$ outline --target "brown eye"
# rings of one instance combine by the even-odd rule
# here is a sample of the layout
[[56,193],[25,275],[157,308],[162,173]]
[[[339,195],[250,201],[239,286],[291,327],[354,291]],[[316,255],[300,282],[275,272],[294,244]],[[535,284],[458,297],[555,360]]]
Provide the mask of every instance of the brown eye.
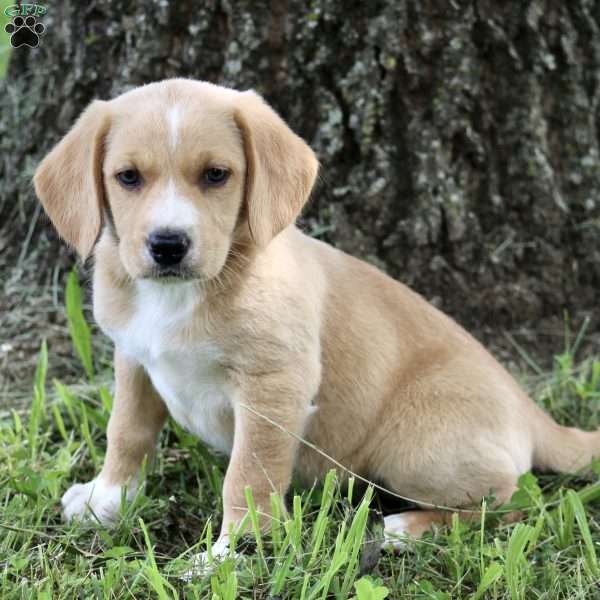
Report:
[[117,174],[116,177],[120,184],[127,188],[134,188],[138,187],[141,183],[141,176],[139,172],[135,169],[127,169]]
[[205,170],[202,175],[202,180],[206,185],[213,186],[217,186],[221,185],[225,183],[229,176],[229,170],[222,168],[214,167]]

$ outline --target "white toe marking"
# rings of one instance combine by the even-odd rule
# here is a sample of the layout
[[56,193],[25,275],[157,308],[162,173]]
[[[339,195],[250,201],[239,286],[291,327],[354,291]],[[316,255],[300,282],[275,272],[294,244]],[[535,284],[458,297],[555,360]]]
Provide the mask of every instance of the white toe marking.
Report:
[[407,548],[409,540],[413,539],[408,532],[408,518],[402,513],[394,514],[384,517],[384,547],[390,547],[396,550],[403,550]]
[[[65,520],[70,521],[74,519],[95,519],[105,525],[113,524],[116,520],[121,504],[121,486],[107,483],[99,477],[85,484],[74,484],[63,496],[61,501]],[[128,486],[127,499],[131,500],[135,494],[137,487],[137,483],[133,483]]]
[[228,554],[229,550],[229,535],[225,534],[220,536],[212,547],[212,552],[213,558],[218,559],[222,559]]
[[192,557],[192,565],[190,569],[181,576],[182,581],[190,581],[195,578],[203,577],[211,573],[219,563],[230,555],[234,558],[239,557],[236,552],[231,553],[229,545],[229,535],[221,535],[212,546],[211,552],[212,554],[212,561],[209,559],[208,552],[204,552],[197,554]]

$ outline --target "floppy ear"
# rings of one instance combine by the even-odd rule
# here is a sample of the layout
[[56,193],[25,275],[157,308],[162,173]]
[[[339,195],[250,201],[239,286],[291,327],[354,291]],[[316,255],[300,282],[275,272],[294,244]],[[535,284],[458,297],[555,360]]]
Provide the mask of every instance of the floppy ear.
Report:
[[109,125],[107,102],[94,101],[86,109],[66,136],[51,150],[38,167],[34,176],[34,184],[37,195],[50,219],[59,233],[78,252],[84,261],[90,253],[100,232],[102,220],[103,187],[102,176],[103,144]]
[[255,243],[259,246],[264,247],[287,226],[294,222],[310,195],[318,170],[318,162],[311,148],[285,124],[283,120],[255,92],[250,91],[240,94],[234,116],[243,137],[247,166],[245,195],[250,233]]

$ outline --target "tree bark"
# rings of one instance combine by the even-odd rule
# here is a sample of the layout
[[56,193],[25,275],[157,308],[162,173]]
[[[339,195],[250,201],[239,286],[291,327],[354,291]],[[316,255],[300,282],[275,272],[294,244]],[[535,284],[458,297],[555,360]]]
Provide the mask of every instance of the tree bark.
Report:
[[[92,0],[86,3],[56,2],[41,19],[47,28],[38,49],[13,49],[7,79],[0,85],[3,109],[0,115],[0,212],[6,256],[32,230],[32,248],[58,248],[43,217],[30,229],[37,208],[29,179],[38,160],[68,129],[85,105],[94,98],[109,98],[132,87],[167,77],[191,77],[259,91],[316,151],[322,163],[321,181],[302,219],[302,226],[346,251],[371,261],[410,285],[477,333],[561,320],[565,309],[577,317],[597,311],[600,282],[600,2],[588,0],[535,0],[530,2],[385,0],[361,1],[323,0],[182,1]],[[57,259],[55,253],[41,252],[43,266]]]

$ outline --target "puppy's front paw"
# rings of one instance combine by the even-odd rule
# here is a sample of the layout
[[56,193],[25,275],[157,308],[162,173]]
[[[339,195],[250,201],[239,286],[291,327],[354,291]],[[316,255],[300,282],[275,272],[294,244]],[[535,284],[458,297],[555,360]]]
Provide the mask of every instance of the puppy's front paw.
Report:
[[[69,488],[62,498],[61,502],[65,520],[70,521],[74,519],[91,519],[99,521],[102,525],[113,525],[117,519],[121,503],[121,485],[108,484],[99,477],[85,484],[76,484]],[[126,496],[130,499],[133,493],[129,488]]]

